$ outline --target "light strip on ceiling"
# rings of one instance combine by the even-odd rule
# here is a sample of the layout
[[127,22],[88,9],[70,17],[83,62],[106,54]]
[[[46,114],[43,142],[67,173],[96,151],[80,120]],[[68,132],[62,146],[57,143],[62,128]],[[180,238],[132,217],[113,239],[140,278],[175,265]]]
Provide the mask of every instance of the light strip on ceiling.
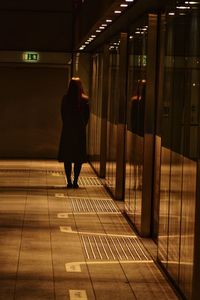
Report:
[[113,12],[113,16],[110,15],[110,16],[106,18],[104,22],[97,28],[95,30],[95,34],[93,34],[85,41],[83,45],[80,46],[79,50],[84,50],[97,36],[99,34],[109,26],[113,21],[113,19],[116,19],[118,15],[119,15],[129,7],[129,1],[130,3],[130,4],[136,0],[123,0],[119,6],[119,8],[114,10]]

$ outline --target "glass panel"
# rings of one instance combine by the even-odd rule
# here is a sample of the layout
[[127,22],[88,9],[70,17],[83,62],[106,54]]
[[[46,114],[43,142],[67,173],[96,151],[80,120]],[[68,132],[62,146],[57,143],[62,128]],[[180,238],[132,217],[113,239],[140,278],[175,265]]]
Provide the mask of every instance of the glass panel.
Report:
[[[159,258],[182,291],[189,300],[191,298],[193,261],[195,211],[197,170],[197,161],[198,157],[197,152],[199,117],[200,75],[200,1],[176,1],[176,7],[170,9],[166,15],[166,38],[163,101],[162,130],[162,149],[161,172],[159,239]],[[164,184],[165,180],[167,183],[166,187]]]
[[172,117],[171,106],[172,108],[173,90],[173,55],[168,55],[173,48],[172,46],[173,42],[173,35],[172,26],[170,22],[166,24],[168,34],[166,38],[166,49],[165,64],[163,101],[162,122],[162,133],[161,139],[162,143],[161,158],[160,198],[159,230],[158,245],[158,256],[161,262],[167,267],[168,263],[168,247],[169,227],[170,193],[170,184],[171,162],[171,153],[170,149],[171,145],[171,129],[172,125],[171,123]]
[[171,155],[170,150],[166,149],[168,148],[163,147],[161,153],[161,168],[160,189],[160,203],[159,224],[158,246],[158,257],[160,261],[161,261],[163,265],[167,266],[168,254],[168,241],[169,219],[169,204],[170,182],[170,163]]
[[181,236],[180,261],[180,274],[179,283],[181,288],[188,297],[191,295],[192,283],[193,262],[194,240],[194,229],[195,211],[194,200],[196,197],[196,178],[197,174],[196,162],[186,158],[184,158],[183,167],[183,176],[182,199],[182,213]]
[[179,283],[186,296],[189,298],[191,294],[192,288],[193,253],[194,243],[194,233],[195,211],[196,188],[197,168],[197,164],[196,160],[199,158],[197,152],[198,134],[200,107],[199,101],[200,95],[200,3],[198,0],[196,4],[190,5],[190,12],[184,16],[179,14],[178,21],[180,28],[184,22],[184,28],[185,36],[189,37],[186,42],[184,38],[185,46],[185,60],[184,65],[186,82],[184,91],[185,93],[185,117],[183,121],[183,129],[185,134],[184,139],[184,150],[183,173],[182,202],[182,212],[181,235],[180,262],[180,272]]
[[100,150],[101,128],[101,123],[102,101],[102,76],[103,64],[102,55],[103,54],[99,53],[93,56],[93,62],[92,85],[92,99],[90,105],[91,114],[90,112],[89,134],[90,138],[89,139],[89,152],[90,160],[93,166],[97,172],[98,174],[100,171]]
[[182,181],[182,157],[178,154],[172,151],[171,156],[171,162],[170,185],[170,192],[169,197],[170,201],[169,206],[169,228],[168,235],[169,233],[168,244],[168,270],[173,276],[178,281],[179,261],[180,240],[181,208],[181,203]]
[[109,188],[113,194],[115,194],[116,178],[116,160],[117,138],[117,134],[118,112],[118,88],[119,84],[118,80],[119,74],[119,37],[116,37],[111,43],[109,49],[110,53],[109,62],[109,79],[108,84],[109,88],[108,95],[108,103],[107,126],[107,151],[106,174],[106,183]]
[[144,133],[144,112],[145,100],[146,78],[147,52],[147,39],[148,27],[146,23],[138,27],[133,29],[129,37],[129,54],[128,77],[127,122],[126,138],[127,142],[126,153],[126,171],[125,194],[125,209],[131,220],[137,227],[139,230],[141,225],[142,190],[143,174],[143,155]]

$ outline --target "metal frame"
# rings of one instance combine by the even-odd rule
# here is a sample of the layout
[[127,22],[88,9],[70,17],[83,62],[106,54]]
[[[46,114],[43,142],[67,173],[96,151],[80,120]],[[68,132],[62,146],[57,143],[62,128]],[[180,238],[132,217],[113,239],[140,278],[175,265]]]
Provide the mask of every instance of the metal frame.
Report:
[[103,88],[102,95],[102,107],[101,132],[100,151],[100,174],[99,174],[101,178],[105,178],[106,172],[106,164],[107,144],[107,113],[108,93],[108,84],[109,64],[109,46],[105,44],[103,52],[103,77],[102,90]]
[[[191,300],[197,300],[199,299],[200,291],[200,286],[199,282],[200,274],[200,185],[198,184],[200,181],[200,144],[199,142],[198,148],[198,152],[197,171],[197,188],[195,214],[195,223],[194,242],[194,253],[193,272],[192,292],[192,296]],[[200,138],[200,125],[198,128],[198,142]]]
[[123,200],[124,196],[124,189],[125,167],[125,161],[124,163],[125,155],[125,128],[126,106],[126,94],[127,86],[126,87],[127,78],[127,33],[121,33],[120,40],[120,60],[119,67],[120,65],[119,76],[119,115],[117,129],[117,150],[116,173],[116,181],[115,198],[119,200]]
[[155,132],[155,101],[156,97],[155,93],[156,73],[157,49],[157,14],[149,14],[148,17],[148,34],[147,57],[148,61],[147,66],[147,73],[146,80],[147,78],[146,93],[145,111],[144,136],[144,162],[143,185],[142,205],[141,226],[141,230],[140,234],[143,236],[150,236],[151,230],[151,219],[152,197],[153,175],[154,148]]

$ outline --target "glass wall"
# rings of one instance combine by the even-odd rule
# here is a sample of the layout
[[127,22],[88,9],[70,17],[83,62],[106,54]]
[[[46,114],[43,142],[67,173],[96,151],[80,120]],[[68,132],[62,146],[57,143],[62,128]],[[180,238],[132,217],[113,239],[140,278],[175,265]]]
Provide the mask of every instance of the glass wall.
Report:
[[147,56],[147,42],[148,26],[146,21],[139,26],[133,29],[129,37],[129,42],[128,53],[129,57],[128,68],[128,79],[127,102],[127,116],[126,145],[126,170],[125,193],[125,209],[132,222],[140,229],[141,223],[142,198],[143,180],[144,143],[144,130],[145,102],[146,80]]
[[166,27],[165,55],[164,62],[163,104],[162,117],[161,172],[160,195],[160,207],[159,228],[158,251],[159,259],[173,279],[188,299],[191,299],[192,285],[195,211],[196,194],[197,160],[198,159],[197,150],[199,118],[200,106],[199,102],[200,90],[200,28],[199,1],[188,2],[184,1],[177,1],[176,7],[172,8],[167,12],[165,21]]
[[89,135],[89,155],[90,161],[92,165],[98,174],[99,174],[100,170],[100,149],[101,129],[101,125],[102,103],[102,97],[103,63],[103,53],[99,53],[94,55],[92,59],[92,78],[91,97],[90,110]]
[[118,104],[119,99],[118,95],[119,91],[118,89],[119,85],[119,66],[120,44],[120,36],[116,36],[110,43],[109,52],[109,63],[108,86],[108,100],[107,123],[107,150],[106,173],[106,184],[114,196],[116,185],[116,158],[117,152],[116,154],[117,144],[117,130],[118,118],[119,102]]

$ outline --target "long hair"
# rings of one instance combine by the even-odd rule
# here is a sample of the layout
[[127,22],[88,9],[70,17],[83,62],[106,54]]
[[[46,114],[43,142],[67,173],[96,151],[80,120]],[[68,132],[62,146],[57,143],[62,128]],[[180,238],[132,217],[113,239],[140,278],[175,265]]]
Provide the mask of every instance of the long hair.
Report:
[[83,91],[82,84],[80,78],[74,78],[74,77],[70,80],[67,93],[67,104],[71,107],[76,108],[74,109],[79,109]]

